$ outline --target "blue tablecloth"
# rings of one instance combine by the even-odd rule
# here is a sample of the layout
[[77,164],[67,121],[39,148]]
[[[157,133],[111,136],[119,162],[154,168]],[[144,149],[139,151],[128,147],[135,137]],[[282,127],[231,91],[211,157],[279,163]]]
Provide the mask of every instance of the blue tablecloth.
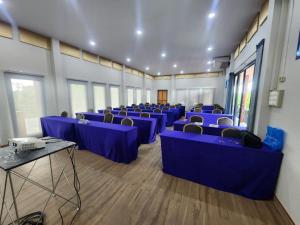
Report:
[[271,151],[265,146],[260,149],[254,149],[243,146],[234,139],[226,138],[222,138],[217,136],[193,134],[194,133],[185,133],[177,131],[170,131],[166,130],[161,135],[161,143],[163,170],[166,173],[212,187],[216,189],[237,194],[254,199],[269,199],[273,197],[280,168],[283,155],[282,153]]
[[75,125],[78,121],[78,120],[71,118],[65,118],[56,116],[53,116],[49,117],[45,117],[41,118],[41,125],[44,138],[45,136],[49,136],[65,140],[67,141],[78,142],[77,137],[75,131]]
[[[157,120],[157,133],[159,133],[163,132],[166,128],[167,118],[167,114],[163,113],[152,113],[154,112],[150,113],[150,117],[152,118],[156,118]],[[132,116],[139,117],[140,113],[138,112],[128,111],[127,114],[128,116]],[[121,111],[116,110],[112,110],[112,114],[117,115]],[[99,113],[103,113],[103,110],[98,110]]]
[[42,127],[44,136],[51,136],[67,140],[71,137],[73,141],[77,143],[80,149],[86,149],[103,156],[111,160],[116,162],[129,163],[137,158],[138,151],[137,136],[137,128],[135,127],[124,126],[116,124],[110,124],[93,121],[86,125],[78,123],[78,120],[72,118],[54,117],[45,117],[41,118]]
[[[246,128],[234,126],[226,126],[222,125],[217,127],[210,126],[210,124],[204,123],[204,124],[200,126],[203,128],[203,134],[213,135],[220,136],[223,129],[228,128],[235,128],[243,130]],[[189,121],[188,120],[184,121],[183,120],[179,120],[174,122],[174,130],[177,131],[183,131],[183,128],[185,124],[189,123]]]
[[179,106],[179,111],[180,117],[186,116],[185,115],[185,106]]
[[[157,120],[156,118],[144,118],[133,116],[129,116],[133,121],[134,122],[134,126],[138,128],[138,143],[141,144],[146,144],[154,142],[156,140]],[[87,113],[83,113],[85,117],[85,119],[90,120],[98,121],[102,122],[104,119],[104,114],[85,112]],[[120,122],[126,117],[122,116],[114,115],[114,118],[113,123],[118,124],[122,123]]]
[[214,108],[214,106],[212,105],[203,105],[202,108],[202,110],[211,110],[211,112]]
[[137,128],[135,127],[124,126],[116,124],[112,124],[100,122],[90,121],[89,125],[81,124],[76,124],[75,128],[78,136],[78,140],[80,149],[88,149],[95,153],[103,156],[106,158],[116,162],[129,163],[137,158],[138,153],[137,136]]
[[[213,110],[202,110],[202,113],[210,113],[211,114]],[[194,108],[193,107],[190,111],[190,112],[194,112]]]
[[192,112],[188,112],[186,113],[186,117],[188,120],[191,116],[198,115],[202,116],[204,119],[204,123],[207,124],[217,124],[217,122],[218,118],[222,117],[226,117],[232,119],[233,119],[233,115],[227,114],[214,114],[206,113]]

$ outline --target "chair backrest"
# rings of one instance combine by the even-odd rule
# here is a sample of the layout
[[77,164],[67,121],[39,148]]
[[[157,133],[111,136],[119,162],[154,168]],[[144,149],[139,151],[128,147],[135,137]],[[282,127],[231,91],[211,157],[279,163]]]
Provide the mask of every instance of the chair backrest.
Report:
[[125,106],[124,105],[120,105],[120,108],[125,108]]
[[150,118],[150,114],[146,112],[142,112],[141,114],[140,112],[140,117],[149,118]]
[[108,110],[112,110],[112,108],[113,107],[109,106],[105,108]]
[[132,126],[133,126],[134,122],[131,118],[125,117],[127,118],[122,119],[121,121],[121,125]]
[[104,114],[111,113],[111,110],[107,109],[103,110],[103,112]]
[[162,113],[162,110],[158,108],[157,108],[152,111],[155,113]]
[[175,109],[176,107],[177,106],[174,105],[170,106],[170,108]]
[[84,114],[80,113],[77,113],[76,115],[76,119],[84,119],[85,118]]
[[212,112],[212,114],[222,114],[224,112],[220,109],[214,109]]
[[63,111],[61,114],[61,117],[68,117],[68,112],[67,111]]
[[118,115],[123,116],[127,116],[127,111],[121,110],[118,114]]
[[225,117],[220,117],[219,119],[218,117],[217,124],[220,125],[224,125],[233,126],[233,120],[229,118]]
[[226,137],[240,139],[242,138],[242,135],[241,130],[234,128],[226,128],[222,130],[221,135],[222,137]]
[[169,109],[170,108],[166,106],[161,109],[164,111],[168,111]]
[[113,114],[109,112],[110,113],[106,113],[104,116],[104,118],[103,122],[106,123],[113,123],[114,114],[113,116]]
[[145,109],[149,109],[148,110],[152,108],[150,106],[146,106]]
[[141,112],[143,111],[139,108],[135,108],[134,111],[135,112]]
[[195,107],[194,110],[194,112],[202,112],[202,108],[198,107]]
[[190,117],[190,121],[191,123],[198,122],[203,123],[204,122],[204,118],[203,117],[198,115],[195,115]]
[[201,126],[194,124],[190,124],[192,123],[184,125],[183,130],[183,132],[187,132],[192,133],[202,134],[203,132],[203,128]]

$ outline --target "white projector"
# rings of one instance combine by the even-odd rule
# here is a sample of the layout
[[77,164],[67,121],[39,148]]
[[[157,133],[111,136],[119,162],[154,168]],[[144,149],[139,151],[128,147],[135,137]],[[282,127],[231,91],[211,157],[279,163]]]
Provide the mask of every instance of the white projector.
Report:
[[35,137],[30,137],[26,138],[13,138],[9,140],[9,146],[15,150],[15,152],[20,151],[31,150],[36,149],[40,149],[45,147],[46,146],[46,142]]

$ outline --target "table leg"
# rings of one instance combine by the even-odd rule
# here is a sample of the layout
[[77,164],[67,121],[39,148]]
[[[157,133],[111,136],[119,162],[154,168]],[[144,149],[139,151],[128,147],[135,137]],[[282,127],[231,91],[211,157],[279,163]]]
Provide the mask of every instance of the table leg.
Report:
[[17,224],[19,224],[19,214],[18,212],[16,200],[14,191],[13,184],[11,177],[11,175],[10,170],[8,173],[10,185],[12,194],[13,202],[14,206],[17,219],[16,222],[17,220]]
[[6,172],[5,178],[4,189],[2,197],[1,209],[0,216],[0,224],[2,224],[2,218],[3,210],[5,202],[6,192],[7,182],[8,176],[8,172]]

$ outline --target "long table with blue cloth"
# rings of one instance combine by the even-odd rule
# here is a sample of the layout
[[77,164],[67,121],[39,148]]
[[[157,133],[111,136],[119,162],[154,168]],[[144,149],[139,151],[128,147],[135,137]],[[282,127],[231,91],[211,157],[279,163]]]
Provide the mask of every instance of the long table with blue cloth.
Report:
[[[181,105],[180,106],[176,106],[177,109],[179,109],[179,113],[180,117],[184,116],[185,114],[185,106]],[[151,110],[153,110],[157,108],[161,108],[161,109],[165,106],[160,105],[160,106],[153,104],[150,106]],[[139,105],[139,108],[144,109],[146,109],[146,106],[144,105]],[[133,107],[132,106],[128,106],[125,108],[129,109],[133,109]],[[115,108],[119,110],[121,109],[119,108]]]
[[138,154],[138,142],[137,144],[138,130],[136,127],[125,126],[117,124],[113,124],[91,121],[87,124],[79,123],[79,120],[71,118],[67,118],[55,116],[50,116],[41,118],[41,127],[42,125],[43,136],[50,136],[77,143],[80,149],[89,150],[104,157],[113,161],[127,164],[136,159]]
[[[148,144],[153,142],[156,140],[157,120],[156,118],[145,118],[133,116],[127,116],[132,119],[134,123],[133,126],[137,127],[138,129],[138,143],[141,144]],[[85,119],[95,121],[103,122],[104,118],[104,114],[95,113],[89,112],[82,112],[84,113],[79,113],[84,115]],[[121,124],[122,119],[126,118],[125,117],[125,116],[114,115],[113,122],[113,123],[117,124]]]
[[186,115],[186,119],[188,119],[192,116],[202,116],[204,120],[204,123],[207,124],[217,124],[217,120],[222,117],[226,117],[232,119],[233,119],[233,115],[229,114],[213,114],[209,113],[193,112],[187,112]]
[[253,199],[262,200],[273,198],[283,155],[281,152],[272,151],[265,145],[260,149],[251,148],[242,146],[238,139],[224,138],[218,136],[206,135],[202,135],[191,133],[186,133],[178,131],[172,131],[166,130],[160,135],[161,139],[161,144],[163,171],[166,173],[220,190],[237,194]]
[[[166,128],[167,118],[167,114],[161,113],[150,113],[150,118],[156,118],[157,120],[157,133],[159,133],[163,132]],[[138,112],[128,111],[127,114],[128,116],[132,116],[139,117],[140,115],[140,113]],[[111,113],[115,115],[118,115],[120,111],[118,110],[112,110]],[[98,110],[99,113],[102,114],[104,110]]]
[[[228,128],[234,128],[242,130],[246,129],[245,128],[236,126],[220,125],[214,124],[209,124],[204,122],[202,125],[200,125],[203,129],[203,134],[213,135],[220,136],[221,136],[222,130]],[[177,131],[183,131],[184,126],[191,122],[188,120],[179,120],[174,122],[174,130]]]
[[[168,126],[172,126],[174,122],[180,118],[180,112],[178,108],[170,108],[169,110],[165,110],[161,113],[163,113],[167,115],[167,119],[166,124]],[[154,109],[141,109],[143,113],[144,112],[153,113]],[[127,108],[128,113],[129,112],[133,112],[135,110],[132,108]],[[122,109],[118,108],[113,108],[113,110],[117,110],[118,111]]]

